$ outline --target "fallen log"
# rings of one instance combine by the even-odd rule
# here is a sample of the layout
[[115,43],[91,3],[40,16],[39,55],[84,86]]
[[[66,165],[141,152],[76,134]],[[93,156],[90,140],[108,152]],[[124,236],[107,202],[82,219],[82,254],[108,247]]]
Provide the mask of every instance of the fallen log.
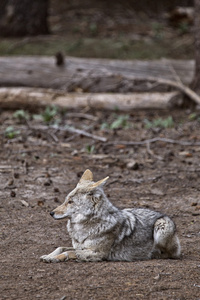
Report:
[[107,92],[122,93],[135,92],[170,91],[166,85],[156,84],[146,81],[145,78],[151,77],[174,81],[176,79],[172,70],[173,69],[184,85],[188,85],[192,80],[194,73],[194,61],[189,60],[185,61],[181,60],[167,60],[165,59],[153,61],[128,61],[101,59],[90,59],[66,57],[64,65],[58,66],[54,57],[25,56],[21,57],[0,57],[0,87],[34,87],[58,89],[69,92],[75,92],[79,91],[96,93]]
[[129,111],[135,109],[166,109],[170,107],[172,99],[177,96],[178,92],[173,92],[161,93],[157,92],[153,93],[142,93],[120,94],[96,93],[69,93],[61,92],[50,89],[22,88],[0,88],[0,107],[6,109],[10,109],[14,110],[19,109],[27,109],[31,111],[35,111],[38,108],[44,107],[50,105],[55,105],[66,108],[71,109],[80,109],[85,107],[99,109],[106,109],[113,110],[118,109],[124,111]]

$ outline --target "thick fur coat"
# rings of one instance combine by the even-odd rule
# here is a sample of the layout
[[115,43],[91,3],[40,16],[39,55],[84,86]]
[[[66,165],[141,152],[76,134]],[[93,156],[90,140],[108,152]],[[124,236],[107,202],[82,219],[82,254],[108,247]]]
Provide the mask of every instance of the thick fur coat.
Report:
[[41,256],[41,260],[45,262],[55,262],[64,261],[70,259],[77,259],[85,261],[100,261],[104,260],[119,261],[126,261],[141,260],[155,258],[176,258],[180,257],[180,244],[176,232],[176,227],[172,220],[164,214],[147,209],[139,208],[125,209],[121,210],[115,207],[107,198],[103,190],[103,184],[107,181],[108,177],[97,182],[93,182],[93,175],[90,170],[86,170],[80,180],[75,189],[67,195],[64,203],[50,213],[56,219],[68,218],[67,228],[72,241],[73,249],[69,249],[64,247],[60,247],[48,255]]

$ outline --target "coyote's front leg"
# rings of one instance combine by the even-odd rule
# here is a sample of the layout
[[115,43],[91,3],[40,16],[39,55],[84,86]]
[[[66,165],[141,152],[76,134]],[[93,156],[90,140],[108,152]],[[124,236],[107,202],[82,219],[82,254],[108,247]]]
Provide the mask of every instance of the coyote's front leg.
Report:
[[51,253],[47,255],[44,255],[40,257],[40,260],[47,263],[54,262],[61,262],[66,261],[72,259],[77,259],[75,252],[73,249],[74,248],[59,247]]

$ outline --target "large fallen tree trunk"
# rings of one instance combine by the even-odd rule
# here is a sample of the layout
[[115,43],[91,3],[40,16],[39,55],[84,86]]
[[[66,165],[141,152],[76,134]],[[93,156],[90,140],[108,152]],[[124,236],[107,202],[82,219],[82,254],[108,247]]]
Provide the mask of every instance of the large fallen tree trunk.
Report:
[[80,109],[85,107],[99,109],[108,109],[112,110],[117,109],[125,111],[129,111],[132,109],[166,109],[170,107],[171,102],[173,98],[177,96],[177,92],[159,93],[160,92],[148,93],[118,94],[99,93],[90,94],[92,93],[75,93],[55,92],[55,90],[49,89],[23,88],[0,88],[0,107],[6,109],[26,109],[34,111],[38,108],[47,106],[48,105],[55,105],[71,109]]
[[81,91],[86,92],[101,93],[112,92],[117,93],[158,91],[157,92],[169,91],[169,86],[147,81],[146,78],[151,77],[175,81],[178,76],[184,85],[189,85],[194,75],[194,61],[161,60],[153,61],[128,61],[97,59],[87,59],[66,57],[64,65],[57,66],[54,57],[43,57],[34,56],[30,57],[0,57],[0,87],[34,87],[58,89],[69,92],[74,92]]
[[[172,103],[172,99],[177,98],[177,93],[173,90],[179,90],[199,105],[200,103],[200,97],[187,87],[192,78],[194,70],[194,61],[185,61],[163,60],[150,62],[142,61],[126,61],[95,59],[67,58],[62,66],[56,65],[53,57],[5,57],[0,59],[0,86],[15,87],[10,89],[8,88],[2,88],[0,92],[0,103],[1,107],[10,108],[17,108],[21,107],[29,109],[50,104],[54,104],[71,108],[85,107],[87,106],[106,109],[113,109],[117,107],[122,110],[151,108],[154,109],[167,109]],[[31,87],[33,88],[16,88],[17,86]],[[38,89],[39,86],[44,89]],[[113,92],[109,95],[107,92]],[[65,92],[73,92],[70,94]]]

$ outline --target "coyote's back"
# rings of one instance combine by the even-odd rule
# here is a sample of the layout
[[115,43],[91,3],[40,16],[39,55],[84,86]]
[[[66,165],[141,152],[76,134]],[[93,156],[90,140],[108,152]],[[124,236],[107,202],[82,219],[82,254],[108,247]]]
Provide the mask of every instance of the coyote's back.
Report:
[[75,189],[67,195],[65,202],[50,213],[56,219],[68,218],[67,228],[72,240],[73,249],[69,249],[64,247],[60,247],[48,255],[41,256],[41,259],[46,262],[53,262],[64,261],[70,259],[77,259],[87,261],[99,261],[103,260],[124,261],[129,261],[156,258],[176,258],[180,257],[180,245],[175,226],[172,220],[166,215],[147,209],[137,208],[120,210],[113,205],[108,199],[104,193],[103,188],[104,183],[107,181],[108,177],[97,182],[93,182],[93,173],[86,169]]

